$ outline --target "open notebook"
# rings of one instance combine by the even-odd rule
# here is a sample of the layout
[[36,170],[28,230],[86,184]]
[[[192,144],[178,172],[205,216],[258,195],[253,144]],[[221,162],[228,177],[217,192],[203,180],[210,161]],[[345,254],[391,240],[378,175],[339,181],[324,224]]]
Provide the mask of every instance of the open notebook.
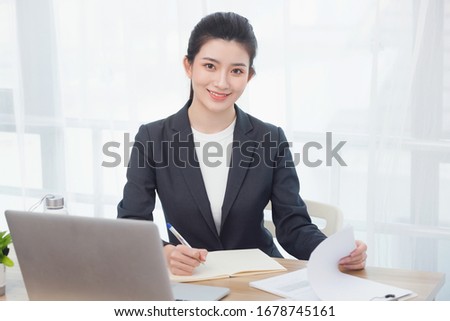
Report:
[[251,275],[266,273],[286,271],[284,267],[259,249],[243,249],[241,250],[226,250],[209,252],[205,263],[196,268],[193,275],[189,276],[176,276],[171,274],[170,277],[172,281],[181,282],[188,282],[233,277]]

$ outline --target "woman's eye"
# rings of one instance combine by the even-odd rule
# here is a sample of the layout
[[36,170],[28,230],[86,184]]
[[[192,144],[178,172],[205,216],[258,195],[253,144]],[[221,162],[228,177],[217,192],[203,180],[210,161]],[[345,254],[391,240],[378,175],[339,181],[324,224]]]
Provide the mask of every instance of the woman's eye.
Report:
[[233,68],[232,73],[239,75],[244,73],[243,70],[239,69],[234,69]]
[[214,69],[214,65],[209,63],[205,64],[206,69]]

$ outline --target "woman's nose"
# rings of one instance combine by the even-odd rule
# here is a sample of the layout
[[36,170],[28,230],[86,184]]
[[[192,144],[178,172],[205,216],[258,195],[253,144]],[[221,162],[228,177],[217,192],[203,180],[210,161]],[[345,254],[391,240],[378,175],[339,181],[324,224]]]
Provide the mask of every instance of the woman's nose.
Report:
[[224,89],[228,89],[229,85],[228,78],[228,73],[224,72],[219,72],[221,73],[217,73],[217,77],[215,81],[215,85],[217,88]]

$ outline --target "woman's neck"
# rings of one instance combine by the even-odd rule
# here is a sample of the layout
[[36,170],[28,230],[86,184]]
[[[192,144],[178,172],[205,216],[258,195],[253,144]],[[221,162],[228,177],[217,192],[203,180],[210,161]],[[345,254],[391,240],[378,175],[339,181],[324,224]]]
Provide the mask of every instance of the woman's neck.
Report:
[[192,127],[198,131],[203,133],[210,134],[216,133],[221,131],[225,129],[235,120],[236,114],[234,107],[231,107],[219,112],[212,111],[203,109],[195,105],[191,105],[188,111],[189,120]]

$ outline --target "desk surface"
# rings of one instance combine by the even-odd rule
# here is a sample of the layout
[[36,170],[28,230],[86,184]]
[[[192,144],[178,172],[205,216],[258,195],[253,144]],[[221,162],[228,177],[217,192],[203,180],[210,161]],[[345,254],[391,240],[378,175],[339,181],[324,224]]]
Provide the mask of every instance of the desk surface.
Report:
[[[433,300],[445,282],[445,274],[437,272],[425,272],[396,269],[372,267],[366,267],[366,269],[359,271],[354,271],[347,273],[352,275],[395,286],[408,289],[419,295],[410,300]],[[236,301],[240,300],[253,301],[257,301],[276,300],[281,298],[277,296],[251,287],[247,284],[252,281],[278,275],[286,272],[280,272],[276,273],[268,274],[214,280],[198,282],[195,284],[200,284],[218,286],[222,286],[230,288],[232,292],[223,300],[231,300]],[[282,259],[275,259],[281,264],[287,268],[288,272],[291,272],[306,267],[307,262],[305,261]]]
[[[348,274],[408,289],[419,295],[411,300],[433,300],[445,282],[445,274],[436,272],[425,272],[396,269],[372,267],[368,267],[360,271],[353,271]],[[234,300],[257,301],[276,300],[281,298],[277,296],[248,286],[250,281],[266,278],[272,276],[278,275],[286,272],[279,272],[277,273],[221,279],[198,282],[195,284],[200,284],[218,286],[222,286],[230,288],[232,292],[223,300]],[[0,296],[0,301],[5,300],[28,300],[21,272],[16,258],[13,253],[12,258],[16,263],[15,267],[7,269],[6,280],[6,296]],[[288,272],[294,271],[305,267],[308,262],[304,261],[283,259],[275,259],[281,264],[287,268]]]

